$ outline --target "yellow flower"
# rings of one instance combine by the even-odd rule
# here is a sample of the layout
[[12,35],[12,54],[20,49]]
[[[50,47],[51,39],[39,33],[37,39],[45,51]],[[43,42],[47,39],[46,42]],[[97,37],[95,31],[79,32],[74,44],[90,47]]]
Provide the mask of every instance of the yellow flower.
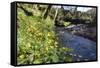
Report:
[[48,47],[46,47],[46,51],[48,51]]
[[32,24],[31,26],[30,24],[30,28],[33,28]]
[[59,42],[55,42],[56,46],[58,43]]
[[27,48],[31,47],[31,44],[30,43],[27,43],[26,47],[29,47]]
[[28,28],[27,31],[29,32],[31,32],[36,31],[32,28]]
[[47,36],[50,37],[51,35],[49,32]]
[[42,33],[38,33],[39,36],[42,36]]
[[53,40],[48,40],[49,45],[52,41]]
[[28,28],[28,32],[32,32],[37,30],[35,26],[34,28],[31,24]]
[[20,55],[19,58],[23,59],[24,57],[24,55]]
[[52,49],[55,47],[51,46],[49,47]]
[[36,38],[37,37],[40,37],[44,34],[38,31],[36,32],[35,33]]
[[26,30],[29,32],[31,32],[31,29],[29,28]]

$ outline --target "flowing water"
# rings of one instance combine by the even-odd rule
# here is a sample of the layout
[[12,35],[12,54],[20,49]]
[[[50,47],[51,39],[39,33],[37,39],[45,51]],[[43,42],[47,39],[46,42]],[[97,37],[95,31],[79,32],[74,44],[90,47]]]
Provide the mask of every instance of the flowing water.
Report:
[[56,32],[57,36],[59,39],[59,43],[64,47],[71,48],[73,51],[68,54],[71,55],[74,62],[75,61],[87,61],[96,60],[96,42],[95,42],[83,37],[75,35],[72,34],[63,28],[59,27],[56,27]]

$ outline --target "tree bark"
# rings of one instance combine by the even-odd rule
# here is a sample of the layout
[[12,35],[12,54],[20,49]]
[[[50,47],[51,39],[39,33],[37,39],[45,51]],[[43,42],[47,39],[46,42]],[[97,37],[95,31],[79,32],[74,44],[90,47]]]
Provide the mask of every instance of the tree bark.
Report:
[[45,9],[43,16],[43,19],[46,19],[50,10],[52,6],[51,5],[47,5],[49,6]]
[[55,20],[57,17],[58,12],[58,8],[57,7],[54,18],[54,23],[55,21]]

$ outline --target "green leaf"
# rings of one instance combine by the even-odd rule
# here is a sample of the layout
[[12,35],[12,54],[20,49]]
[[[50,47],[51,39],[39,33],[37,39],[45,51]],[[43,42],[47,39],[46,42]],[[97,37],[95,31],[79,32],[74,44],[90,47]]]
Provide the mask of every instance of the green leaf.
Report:
[[70,22],[64,22],[64,26],[66,26],[70,25]]

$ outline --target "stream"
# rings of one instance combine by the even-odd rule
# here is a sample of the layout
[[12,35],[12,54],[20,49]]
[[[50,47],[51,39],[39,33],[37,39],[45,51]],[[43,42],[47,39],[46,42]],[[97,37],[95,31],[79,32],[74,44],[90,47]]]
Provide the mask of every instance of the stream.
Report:
[[96,42],[90,40],[81,36],[79,36],[72,34],[66,30],[62,27],[56,27],[55,31],[56,31],[58,39],[60,39],[58,41],[62,46],[63,47],[71,48],[73,51],[68,54],[72,56],[72,60],[75,61],[89,61],[96,60],[97,59],[96,54]]

